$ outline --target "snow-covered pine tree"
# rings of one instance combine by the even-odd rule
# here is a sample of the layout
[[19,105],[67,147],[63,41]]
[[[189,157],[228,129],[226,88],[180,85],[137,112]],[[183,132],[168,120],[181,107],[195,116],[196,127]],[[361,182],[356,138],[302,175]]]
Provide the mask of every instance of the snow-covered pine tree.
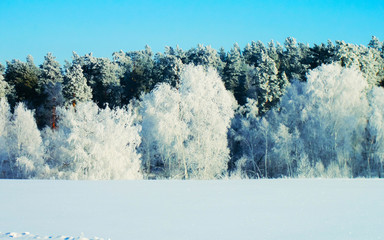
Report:
[[383,42],[380,42],[378,38],[376,36],[372,36],[372,38],[369,43],[368,46],[368,48],[373,48],[379,51],[380,52],[382,52],[383,48]]
[[301,43],[297,44],[296,38],[291,37],[287,37],[284,44],[286,50],[283,52],[280,70],[281,72],[285,72],[289,80],[297,79],[303,81],[310,65],[305,62],[308,62],[309,46]]
[[247,44],[243,51],[243,56],[246,63],[251,66],[256,67],[258,66],[258,62],[260,62],[262,55],[262,53],[267,53],[267,49],[264,44],[260,41],[254,42],[253,40],[251,44]]
[[250,75],[248,85],[248,91],[247,96],[257,99],[259,106],[259,110],[260,114],[264,114],[266,112],[277,103],[280,98],[283,94],[285,89],[289,83],[286,77],[279,77],[277,69],[275,63],[265,52],[261,52],[261,57],[258,62],[256,68],[249,73]]
[[90,101],[92,98],[92,89],[87,85],[87,81],[83,74],[82,68],[77,64],[75,64],[66,70],[66,74],[64,79],[64,83],[63,94],[64,95],[66,104],[76,106],[77,103]]
[[132,71],[127,73],[125,77],[124,82],[125,89],[123,89],[123,93],[127,98],[127,100],[131,100],[133,98],[139,98],[142,93],[146,93],[151,91],[155,85],[155,79],[153,79],[153,70],[154,64],[153,53],[150,47],[146,45],[144,50],[138,51],[126,52],[127,56],[131,58],[133,64]]
[[339,63],[342,67],[356,67],[362,72],[364,77],[370,86],[383,84],[384,78],[384,61],[379,50],[375,48],[368,48],[364,46],[359,46],[352,44],[345,43],[344,41],[336,41],[336,53],[334,57],[334,61]]
[[245,90],[244,86],[246,79],[246,74],[248,70],[248,66],[245,63],[242,57],[240,48],[236,42],[226,57],[226,63],[223,72],[223,79],[227,90],[231,91],[234,95],[238,102],[241,104],[244,102],[244,96]]
[[154,81],[160,83],[164,82],[169,84],[173,87],[178,87],[180,80],[180,76],[183,66],[181,59],[174,55],[157,53],[155,56],[153,74],[154,72]]
[[206,68],[210,67],[214,68],[221,76],[224,67],[224,63],[221,60],[219,55],[215,49],[214,49],[210,46],[203,46],[202,44],[198,44],[197,48],[192,48],[186,52],[186,63],[188,64],[201,65],[205,67]]
[[38,85],[38,92],[40,96],[40,105],[37,109],[37,115],[38,125],[41,127],[45,125],[49,125],[53,128],[55,127],[56,121],[55,111],[56,107],[63,104],[64,100],[62,93],[62,87],[63,77],[60,65],[55,59],[55,58],[50,52],[45,57],[44,63],[40,66],[40,73]]

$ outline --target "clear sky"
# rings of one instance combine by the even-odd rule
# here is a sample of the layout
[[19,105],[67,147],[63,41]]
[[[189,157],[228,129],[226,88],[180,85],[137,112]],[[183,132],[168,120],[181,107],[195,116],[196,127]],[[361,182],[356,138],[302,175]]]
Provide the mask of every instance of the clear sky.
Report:
[[367,45],[373,34],[384,41],[384,0],[341,1],[319,0],[232,0],[192,0],[188,1],[154,0],[114,0],[0,0],[0,62],[4,64],[6,60],[19,59],[23,61],[29,53],[33,56],[36,64],[41,64],[47,52],[52,52],[62,64],[65,60],[71,60],[72,50],[81,55],[92,51],[96,57],[110,57],[114,51],[142,50],[147,43],[154,52],[163,52],[165,46],[179,46],[186,51],[200,43],[219,49],[222,46],[228,51],[236,41],[242,49],[248,42],[260,40],[266,43],[272,39],[281,43],[289,36],[295,37],[298,41],[312,45],[331,40],[344,40],[350,43]]

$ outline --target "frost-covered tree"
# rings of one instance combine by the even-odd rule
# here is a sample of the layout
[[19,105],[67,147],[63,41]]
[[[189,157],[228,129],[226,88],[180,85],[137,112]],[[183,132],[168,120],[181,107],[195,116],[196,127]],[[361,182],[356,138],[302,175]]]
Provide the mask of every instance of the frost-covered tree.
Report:
[[153,88],[155,84],[155,79],[153,79],[153,71],[154,65],[153,52],[149,46],[145,46],[145,50],[138,51],[126,52],[127,56],[131,58],[133,64],[132,71],[126,73],[123,80],[125,88],[123,89],[123,93],[126,97],[128,101],[134,98],[139,98],[142,93],[150,92]]
[[[114,53],[114,61],[112,61],[107,58],[98,58],[94,57],[92,53],[86,54],[85,56],[81,57],[74,53],[73,60],[73,64],[79,64],[83,71],[84,76],[87,80],[87,84],[92,88],[92,97],[93,101],[97,103],[99,107],[104,107],[105,103],[112,107],[116,106],[120,106],[121,102],[121,97],[122,91],[120,83],[122,77],[123,71],[129,69],[130,57],[126,58],[121,52],[119,53]],[[124,69],[119,69],[120,65]]]
[[5,178],[9,173],[9,159],[7,142],[8,132],[10,128],[10,124],[11,114],[9,105],[5,98],[3,97],[4,98],[0,98],[0,178]]
[[188,125],[188,139],[185,143],[186,149],[186,158],[192,177],[203,178],[220,178],[226,171],[229,158],[229,152],[227,138],[227,132],[236,107],[236,103],[232,94],[226,90],[224,84],[216,71],[212,69],[205,71],[202,66],[197,67],[187,66],[182,75],[181,85],[179,90],[182,98],[181,107],[182,111],[181,113],[183,121]]
[[283,95],[285,89],[289,83],[287,79],[283,73],[283,77],[279,77],[277,69],[275,63],[266,53],[262,52],[260,58],[257,63],[257,67],[250,71],[249,75],[247,96],[253,98],[257,99],[259,105],[259,109],[260,113],[265,113],[278,102],[279,98]]
[[177,89],[172,87],[166,83],[162,83],[149,93],[141,97],[142,132],[141,130],[142,140],[142,154],[144,166],[147,173],[160,175],[171,178],[180,178],[188,176],[188,172],[185,154],[185,149],[184,142],[187,140],[188,132],[187,124],[183,121],[181,113],[181,96]]
[[375,176],[382,177],[383,173],[384,155],[384,128],[383,124],[384,118],[384,89],[377,87],[373,87],[370,91],[368,95],[369,104],[370,106],[367,118],[366,139],[364,146],[364,154],[366,160],[364,166],[366,169],[368,176]]
[[242,57],[240,48],[238,44],[234,44],[233,48],[229,52],[226,57],[226,63],[223,72],[223,79],[225,83],[227,89],[231,91],[240,104],[244,102],[243,100],[244,96],[243,97],[245,90],[246,74],[249,68],[245,63]]
[[111,110],[108,106],[104,109],[99,109],[95,103],[88,102],[86,103],[78,103],[76,108],[58,108],[57,110],[59,117],[58,126],[58,130],[45,129],[44,134],[44,140],[47,147],[49,156],[47,162],[56,174],[58,178],[79,179],[138,179],[143,177],[140,170],[141,162],[140,155],[136,152],[141,140],[139,135],[140,127],[134,123],[134,114],[130,108],[124,109],[117,109]]
[[342,175],[351,176],[358,174],[358,167],[362,159],[361,153],[364,131],[366,124],[366,116],[368,105],[365,92],[368,85],[358,70],[347,68],[343,68],[336,64],[324,65],[314,70],[310,71],[307,78],[307,82],[304,89],[304,103],[297,104],[303,106],[298,117],[301,122],[291,123],[285,124],[292,129],[295,127],[299,129],[309,161],[313,168],[319,160],[327,169],[333,163],[343,172]]
[[284,47],[285,45],[285,50],[282,57],[280,71],[285,72],[289,80],[295,79],[303,81],[308,70],[309,66],[308,61],[309,63],[309,46],[301,43],[298,44],[295,38],[289,37],[285,40]]
[[168,83],[173,87],[177,87],[180,83],[180,76],[183,66],[181,59],[176,56],[168,54],[163,54],[159,53],[155,55],[155,60],[153,72],[154,72],[154,81],[157,82],[163,82]]
[[376,36],[372,36],[372,38],[369,43],[368,46],[369,48],[373,48],[381,52],[383,49],[383,42],[380,42],[378,38]]
[[[9,178],[39,178],[46,177],[49,171],[44,162],[44,148],[42,144],[42,139],[34,118],[34,113],[30,110],[26,109],[23,103],[19,103],[15,109],[11,120],[7,125],[5,136],[8,156],[8,160],[3,160],[2,165],[2,176]],[[6,104],[2,103],[2,110],[5,115],[5,123],[8,117],[7,108]]]
[[4,69],[2,65],[0,63],[0,99],[3,98],[7,97],[11,92],[11,88],[9,84],[4,80],[3,73]]
[[384,61],[379,50],[375,48],[368,48],[364,46],[359,46],[352,44],[345,43],[344,41],[336,41],[336,53],[334,59],[334,61],[338,62],[341,66],[346,67],[356,67],[360,70],[367,81],[371,85],[378,85],[383,84],[384,76]]
[[323,64],[328,64],[332,62],[335,57],[336,51],[336,49],[332,41],[328,40],[327,44],[322,43],[318,45],[316,44],[312,47],[310,49],[311,58],[309,59],[310,69],[313,69],[322,65]]
[[126,53],[121,50],[118,52],[114,52],[113,55],[113,61],[117,66],[117,75],[119,79],[120,83],[120,101],[119,101],[122,106],[128,104],[131,97],[132,93],[127,91],[128,88],[129,90],[130,80],[130,74],[133,70],[134,64],[131,58]]
[[[143,132],[143,143],[148,156],[146,161],[159,159],[164,165],[166,171],[171,172],[171,176],[176,177],[205,179],[220,178],[226,173],[227,166],[229,159],[229,152],[227,138],[227,133],[236,103],[231,93],[227,91],[216,71],[211,68],[206,71],[203,66],[195,66],[187,65],[181,75],[180,85],[179,89],[173,89],[166,85],[159,85],[155,91],[142,98]],[[170,163],[177,171],[168,170]],[[151,155],[157,157],[151,159]],[[153,125],[153,132],[150,131]]]
[[[364,161],[363,150],[366,131],[368,104],[366,96],[367,83],[358,70],[342,67],[336,64],[322,66],[308,73],[307,82],[301,82],[295,81],[288,87],[277,108],[267,113],[261,118],[253,114],[247,114],[250,110],[240,116],[233,136],[237,138],[242,156],[237,155],[238,161],[242,163],[242,167],[248,176],[276,177],[283,176],[325,176],[329,177],[356,176],[363,174]],[[253,109],[248,104],[247,109]]]
[[77,64],[75,64],[71,66],[71,67],[67,69],[66,74],[64,79],[64,83],[63,94],[65,98],[65,101],[67,105],[71,104],[74,106],[79,102],[84,102],[88,101],[92,99],[92,89],[87,85],[87,81],[83,74],[82,68]]
[[55,59],[55,57],[50,53],[48,53],[43,63],[40,67],[40,72],[38,86],[38,92],[40,96],[40,105],[37,109],[37,115],[38,125],[42,126],[47,125],[54,127],[56,121],[55,118],[55,111],[56,107],[63,104],[64,100],[62,93],[62,87],[63,77],[60,65]]
[[246,63],[251,66],[257,67],[259,61],[261,60],[262,56],[263,53],[267,53],[267,49],[264,44],[260,41],[254,42],[253,40],[251,44],[247,44],[243,51],[243,56],[245,60]]
[[221,60],[219,55],[215,49],[214,49],[210,46],[205,46],[205,48],[202,44],[198,44],[197,48],[193,48],[187,51],[186,54],[186,63],[188,64],[201,65],[207,67],[205,68],[211,67],[215,69],[216,69],[219,74],[223,74],[222,73],[224,67],[224,63]]

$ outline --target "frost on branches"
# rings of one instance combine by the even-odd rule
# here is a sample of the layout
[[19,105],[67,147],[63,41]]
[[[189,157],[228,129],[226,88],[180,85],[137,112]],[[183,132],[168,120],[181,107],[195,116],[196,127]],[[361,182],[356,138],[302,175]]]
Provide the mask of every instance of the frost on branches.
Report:
[[58,130],[45,129],[45,144],[48,148],[48,152],[50,157],[47,161],[53,171],[56,171],[59,178],[78,179],[138,179],[142,178],[140,170],[141,163],[140,156],[136,151],[141,141],[139,134],[140,127],[134,124],[134,115],[130,107],[126,109],[99,109],[95,103],[89,102],[77,104],[75,108],[58,108]]
[[146,170],[150,172],[152,168],[159,168],[165,176],[173,178],[191,178],[206,179],[219,178],[225,175],[229,158],[229,152],[227,138],[227,132],[234,113],[236,102],[232,94],[226,90],[224,84],[215,70],[210,68],[206,70],[201,66],[188,65],[183,69],[178,90],[166,84],[158,85],[154,91],[142,97],[141,106],[143,133],[143,154]]

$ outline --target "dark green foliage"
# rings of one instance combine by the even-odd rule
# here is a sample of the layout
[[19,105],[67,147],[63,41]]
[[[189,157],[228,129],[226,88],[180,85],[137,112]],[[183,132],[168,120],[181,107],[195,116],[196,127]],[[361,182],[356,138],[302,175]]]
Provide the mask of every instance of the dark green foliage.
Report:
[[27,62],[25,63],[18,60],[7,61],[7,66],[4,77],[5,81],[15,89],[16,95],[13,95],[9,100],[13,106],[18,102],[25,102],[28,107],[32,108],[39,103],[38,94],[38,77],[40,73],[39,69],[34,65],[32,56],[27,56]]

